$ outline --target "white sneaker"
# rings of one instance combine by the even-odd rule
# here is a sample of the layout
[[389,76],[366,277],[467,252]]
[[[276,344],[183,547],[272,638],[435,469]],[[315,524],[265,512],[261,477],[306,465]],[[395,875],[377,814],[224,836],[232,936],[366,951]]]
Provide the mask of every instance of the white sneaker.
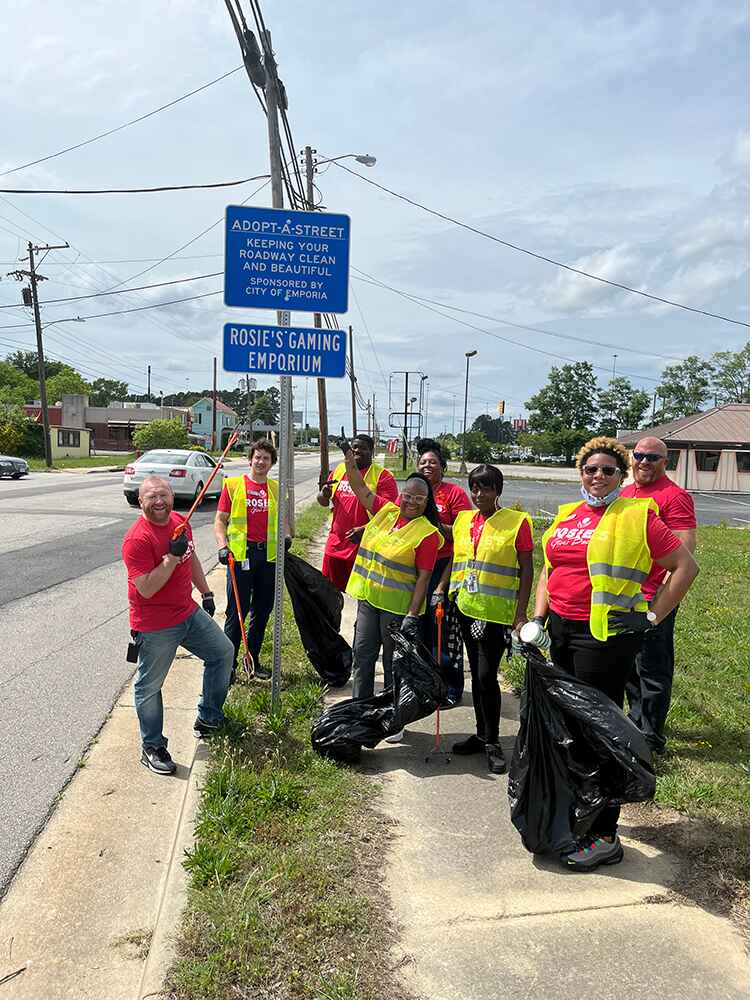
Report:
[[387,742],[390,744],[397,744],[402,742],[404,737],[405,729],[400,730],[402,731],[392,734],[385,738],[385,742]]

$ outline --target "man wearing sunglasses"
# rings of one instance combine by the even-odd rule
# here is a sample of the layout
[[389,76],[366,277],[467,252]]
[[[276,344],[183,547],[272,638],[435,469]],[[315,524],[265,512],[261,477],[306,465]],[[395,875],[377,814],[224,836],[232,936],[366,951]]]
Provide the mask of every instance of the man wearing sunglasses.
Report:
[[[654,754],[665,753],[666,742],[664,728],[670,704],[674,669],[674,631],[678,606],[647,634],[626,689],[632,719],[644,733]],[[667,448],[662,440],[649,436],[639,440],[632,454],[633,483],[621,489],[621,497],[650,498],[656,502],[661,520],[678,536],[692,554],[696,547],[696,520],[692,496],[666,476]],[[642,590],[649,605],[667,577],[667,571],[655,564]]]

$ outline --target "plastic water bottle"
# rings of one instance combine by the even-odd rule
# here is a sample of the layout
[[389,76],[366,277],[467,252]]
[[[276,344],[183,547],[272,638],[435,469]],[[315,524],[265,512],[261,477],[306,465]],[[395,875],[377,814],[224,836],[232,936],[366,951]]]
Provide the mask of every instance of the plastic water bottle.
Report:
[[545,651],[549,649],[551,640],[548,633],[539,622],[533,620],[525,623],[520,630],[520,637],[522,642],[535,646],[541,651]]

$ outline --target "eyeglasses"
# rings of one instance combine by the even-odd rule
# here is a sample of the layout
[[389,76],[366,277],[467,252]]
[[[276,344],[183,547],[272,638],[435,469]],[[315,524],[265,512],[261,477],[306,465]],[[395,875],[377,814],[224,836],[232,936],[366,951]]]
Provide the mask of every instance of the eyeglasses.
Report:
[[633,457],[636,462],[640,462],[647,461],[653,463],[660,461],[665,460],[667,456],[651,452],[633,452]]
[[401,500],[409,504],[419,504],[427,502],[427,495],[414,495],[407,493],[401,493]]
[[589,477],[593,477],[597,471],[601,471],[604,476],[609,477],[613,476],[618,470],[617,466],[607,465],[598,466],[596,465],[585,465],[582,469],[583,474]]

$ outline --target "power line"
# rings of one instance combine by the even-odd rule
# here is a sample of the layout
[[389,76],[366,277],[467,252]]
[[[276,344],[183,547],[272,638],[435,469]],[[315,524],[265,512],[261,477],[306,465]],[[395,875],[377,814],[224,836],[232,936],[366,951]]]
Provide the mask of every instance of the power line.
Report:
[[[129,258],[127,259],[119,259],[89,260],[81,262],[86,265],[91,264],[112,264],[161,262],[164,258]],[[172,256],[168,259],[179,260],[197,260],[223,257],[224,253],[211,253],[207,254]],[[68,261],[51,261],[45,266],[49,267],[54,265],[67,267],[74,262]],[[18,259],[10,260],[0,261],[0,265],[10,265],[18,263]]]
[[[143,311],[196,300],[223,294],[223,288],[215,291],[200,294],[151,304],[142,306],[105,312],[97,314],[87,314],[80,317],[75,317],[86,321],[90,319],[94,319]],[[25,327],[34,324],[26,323],[9,326],[2,326],[0,329],[17,329],[20,327]]]
[[151,117],[181,102],[239,72],[244,67],[238,66],[230,71],[171,101],[151,111],[111,129],[58,151],[1,172],[0,176],[5,176],[49,160],[97,141]]
[[334,162],[334,165],[374,187],[396,198],[454,225],[513,250],[578,275],[644,298],[700,315],[750,329],[750,323],[710,311],[704,310],[608,279],[549,257],[496,236],[430,207],[382,185],[339,162]]
[[[130,288],[96,292],[84,295],[52,299],[40,300],[39,306],[78,301],[117,294],[126,294],[130,292],[146,290],[196,281],[223,275],[223,271],[151,284]],[[2,305],[0,309],[17,308],[13,306]]]
[[139,193],[150,193],[189,190],[199,190],[231,187],[244,185],[252,181],[271,177],[267,173],[238,180],[197,184],[167,185],[148,187],[112,189],[14,189],[0,188],[0,193],[11,194],[62,195],[89,195]]

